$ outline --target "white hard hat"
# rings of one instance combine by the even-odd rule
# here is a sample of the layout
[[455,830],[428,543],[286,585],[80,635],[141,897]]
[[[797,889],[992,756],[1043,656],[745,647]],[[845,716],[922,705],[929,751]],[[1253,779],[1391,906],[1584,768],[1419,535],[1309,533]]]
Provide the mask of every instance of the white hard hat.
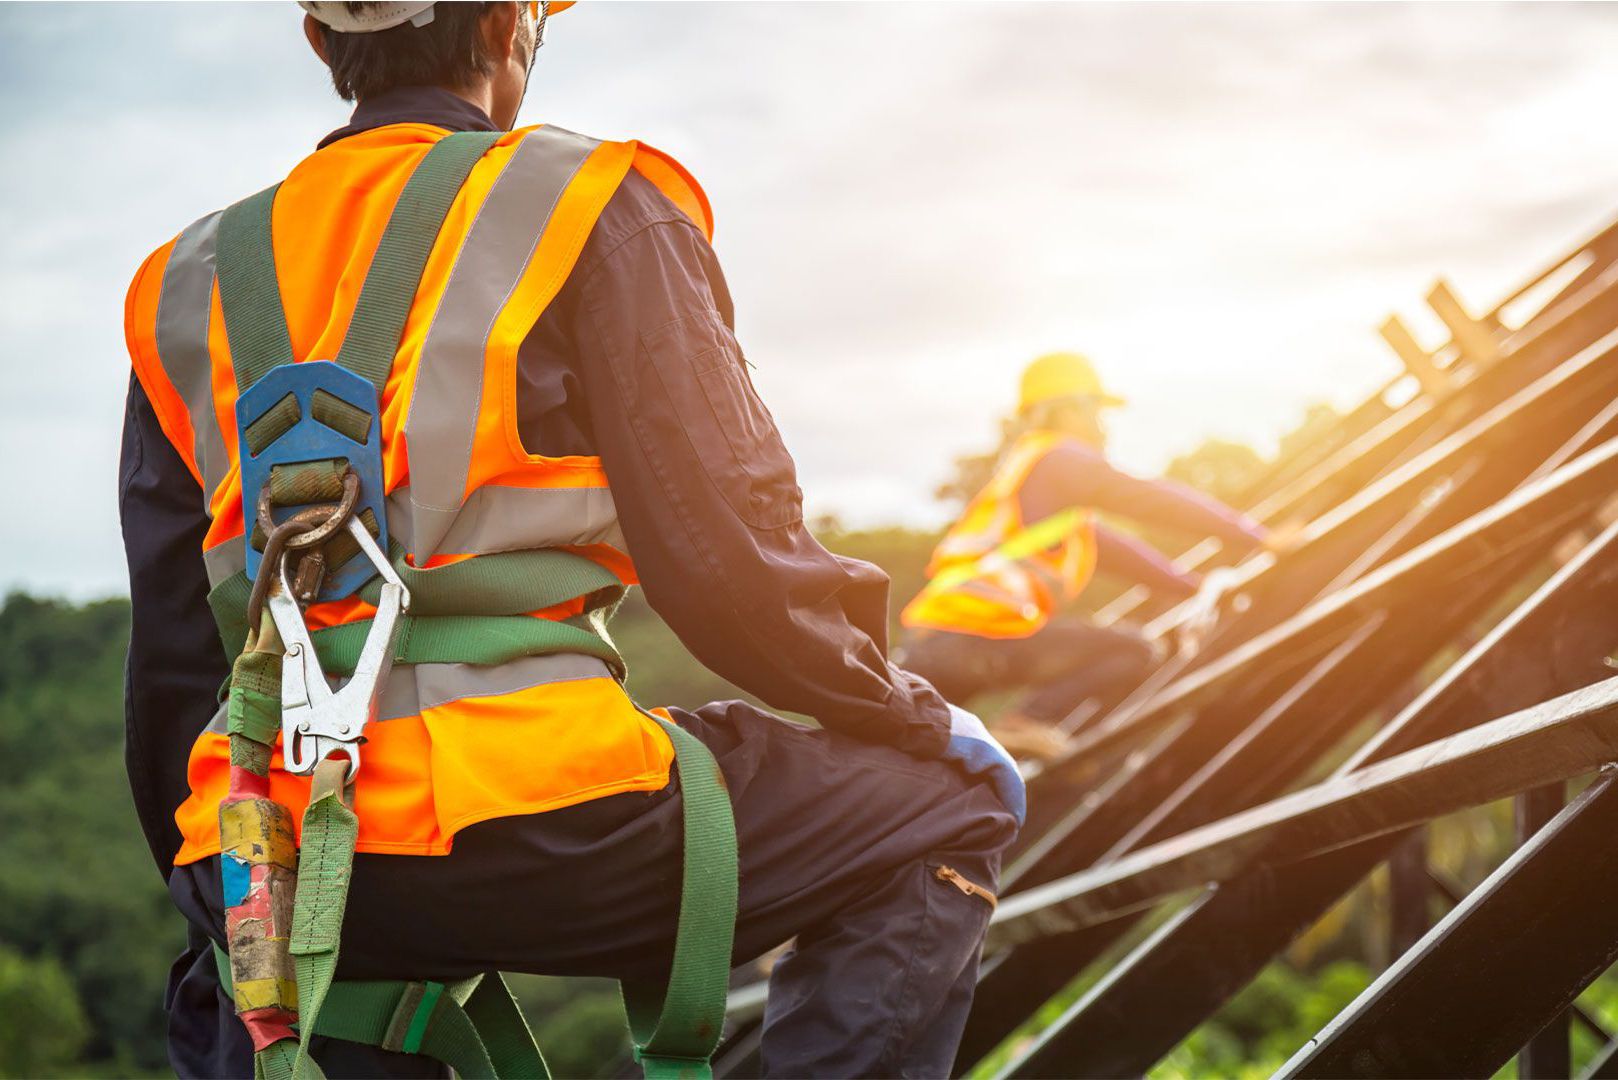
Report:
[[415,2],[408,0],[380,0],[355,4],[346,3],[339,0],[299,0],[299,6],[316,20],[332,30],[342,33],[370,33],[392,28],[407,22],[419,27],[429,24],[433,18],[434,0]]

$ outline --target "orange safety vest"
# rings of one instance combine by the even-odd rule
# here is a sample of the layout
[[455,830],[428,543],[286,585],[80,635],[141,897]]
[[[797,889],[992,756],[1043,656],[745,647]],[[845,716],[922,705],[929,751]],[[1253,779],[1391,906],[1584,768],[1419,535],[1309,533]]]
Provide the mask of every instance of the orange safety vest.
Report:
[[[544,125],[506,133],[477,162],[453,203],[427,261],[380,401],[388,530],[418,569],[515,549],[560,548],[595,561],[627,585],[635,582],[601,461],[594,456],[548,457],[527,453],[519,438],[516,403],[518,348],[567,279],[599,215],[632,168],[651,181],[711,237],[711,215],[703,192],[675,161],[635,142],[605,142]],[[359,851],[422,855],[446,854],[458,829],[492,818],[551,810],[622,792],[665,787],[674,753],[668,736],[630,700],[603,659],[566,653],[529,656],[498,665],[396,664],[383,690],[378,721],[368,728],[364,780],[355,790]],[[202,488],[199,506],[211,520],[200,552],[213,587],[240,573],[246,555],[235,417],[236,387],[214,267],[218,212],[193,224],[147,259],[130,287],[125,330],[134,368],[164,431]],[[272,226],[278,283],[297,360],[336,356],[376,247],[404,183],[445,130],[407,122],[352,135],[317,151],[296,167],[275,196]],[[191,793],[175,813],[183,839],[177,865],[219,852],[218,805],[228,789],[229,747],[222,711],[194,743],[187,768]],[[310,780],[283,772],[279,750],[272,759],[271,794],[301,822]],[[375,608],[354,597],[308,608],[311,630],[368,619]],[[559,620],[581,614],[583,599],[529,614]]]
[[1033,431],[1020,436],[1001,460],[987,485],[977,494],[935,550],[927,570],[929,582],[901,613],[901,623],[908,628],[927,628],[999,639],[1028,637],[1041,629],[1060,606],[1078,596],[1093,574],[1096,562],[1094,511],[1073,507],[1031,524],[1024,522],[1018,495],[1033,467],[1055,448],[1071,440],[1071,436],[1048,431]]

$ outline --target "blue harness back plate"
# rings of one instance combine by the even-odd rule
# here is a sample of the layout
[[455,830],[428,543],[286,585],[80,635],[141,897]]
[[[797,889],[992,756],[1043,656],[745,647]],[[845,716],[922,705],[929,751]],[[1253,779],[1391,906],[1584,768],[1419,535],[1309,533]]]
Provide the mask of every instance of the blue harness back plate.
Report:
[[[269,481],[272,467],[329,459],[346,459],[361,480],[355,516],[370,508],[380,530],[377,542],[384,552],[389,549],[385,509],[378,395],[370,381],[329,360],[284,364],[269,371],[238,398],[236,410],[244,518],[249,540],[246,546],[246,573],[250,581],[256,577],[262,556],[250,542],[259,494]],[[370,415],[366,441],[362,444],[313,418],[313,397],[320,390]],[[289,395],[297,399],[298,421],[255,455],[248,449],[246,429]],[[329,574],[316,601],[325,602],[349,597],[377,572],[368,559],[359,555]],[[272,516],[279,523],[303,507],[272,507]]]

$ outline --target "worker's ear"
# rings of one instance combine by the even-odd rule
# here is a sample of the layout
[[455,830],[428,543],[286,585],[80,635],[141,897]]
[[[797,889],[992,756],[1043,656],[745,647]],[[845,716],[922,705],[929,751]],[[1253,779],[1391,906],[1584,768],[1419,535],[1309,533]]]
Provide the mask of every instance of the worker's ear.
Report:
[[518,3],[496,3],[481,17],[480,26],[487,54],[497,68],[509,61],[517,48],[518,18]]
[[313,16],[305,14],[303,21],[303,27],[306,38],[310,46],[322,63],[329,67],[330,63],[326,50],[324,27]]

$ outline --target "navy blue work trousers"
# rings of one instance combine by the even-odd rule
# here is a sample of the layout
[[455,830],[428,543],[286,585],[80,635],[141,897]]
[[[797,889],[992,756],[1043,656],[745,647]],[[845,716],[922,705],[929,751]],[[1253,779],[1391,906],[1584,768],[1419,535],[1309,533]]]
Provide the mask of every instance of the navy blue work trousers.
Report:
[[[793,938],[796,944],[773,968],[762,1048],[764,1074],[790,1077],[947,1076],[971,1001],[991,904],[938,876],[940,866],[995,891],[1001,853],[1014,837],[1015,823],[987,786],[969,783],[951,768],[834,733],[786,723],[741,702],[726,702],[672,715],[714,751],[735,806],[740,852],[740,897],[734,961],[742,964]],[[539,974],[644,978],[668,971],[681,885],[683,829],[678,781],[658,792],[621,794],[549,813],[492,820],[460,831],[450,855],[431,857],[362,854],[356,857],[338,978],[459,978],[492,968]],[[251,1077],[251,1047],[220,986],[209,939],[223,941],[217,858],[175,869],[170,892],[192,924],[192,948],[177,963],[170,982],[170,1059],[180,1077]],[[443,1072],[427,1059],[317,1039],[316,1057],[331,1076],[438,1076]]]
[[1110,695],[1132,688],[1150,669],[1157,656],[1153,645],[1136,629],[1127,625],[1099,626],[1080,616],[1056,617],[1028,638],[999,639],[930,629],[906,631],[896,661],[927,680],[948,700],[965,708],[976,695],[1016,689],[1029,691],[1014,707],[1026,717],[1052,726],[1060,723],[1088,698]]

